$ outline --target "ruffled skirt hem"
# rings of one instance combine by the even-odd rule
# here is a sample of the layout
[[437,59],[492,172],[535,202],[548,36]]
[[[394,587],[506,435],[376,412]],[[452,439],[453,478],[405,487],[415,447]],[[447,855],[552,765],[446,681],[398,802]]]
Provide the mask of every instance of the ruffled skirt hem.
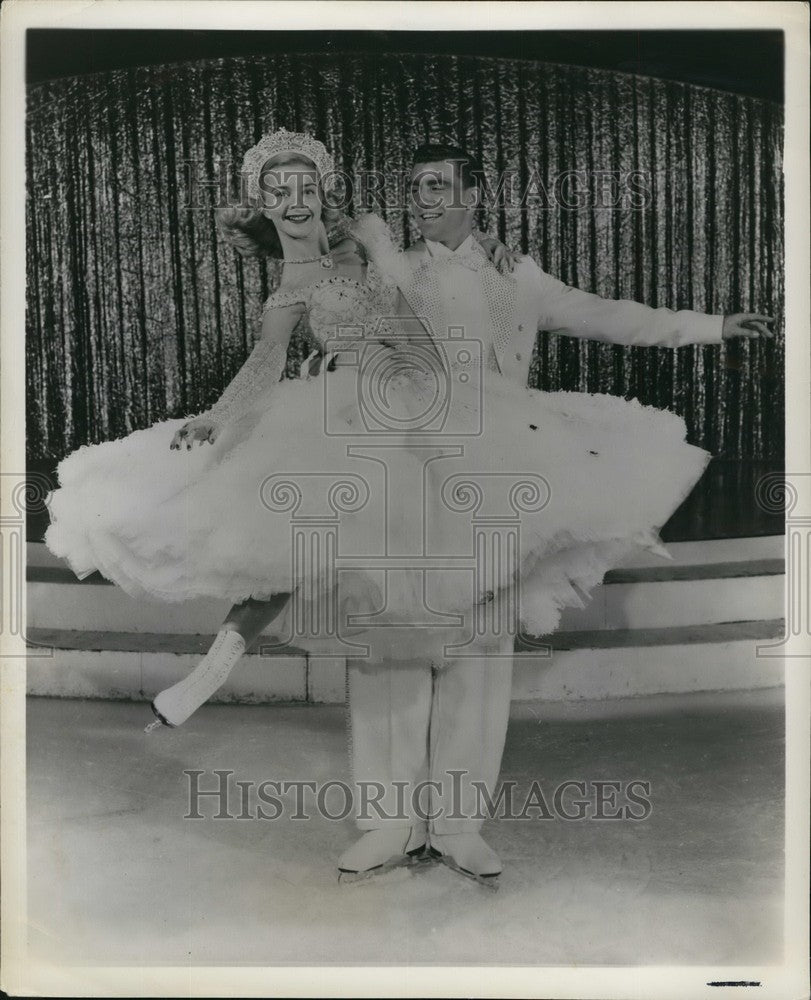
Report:
[[[134,598],[176,603],[208,596],[236,603],[288,593],[294,595],[271,629],[300,648],[322,650],[336,639],[369,644],[394,659],[408,658],[418,646],[434,649],[478,620],[489,605],[514,608],[510,627],[536,637],[554,632],[566,607],[580,607],[607,571],[644,549],[666,556],[657,533],[701,477],[711,455],[685,441],[685,422],[677,415],[615,397],[574,393],[544,393],[501,383],[485,399],[487,420],[476,434],[448,433],[432,441],[403,434],[383,449],[374,435],[351,436],[357,429],[357,388],[350,379],[331,373],[328,399],[322,379],[285,383],[215,443],[178,454],[167,447],[183,420],[166,421],[117,441],[81,448],[59,464],[60,488],[51,495],[46,545],[82,578],[97,570]],[[421,388],[403,379],[388,389],[403,414],[424,409]],[[456,415],[475,415],[477,400],[461,396]],[[454,615],[463,623],[446,625]]]

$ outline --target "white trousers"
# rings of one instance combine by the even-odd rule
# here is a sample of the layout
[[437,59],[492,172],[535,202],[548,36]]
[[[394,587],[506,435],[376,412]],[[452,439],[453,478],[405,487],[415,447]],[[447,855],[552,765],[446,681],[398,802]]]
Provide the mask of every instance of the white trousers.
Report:
[[358,828],[364,831],[390,825],[418,824],[427,818],[430,831],[440,834],[479,830],[487,814],[487,794],[492,800],[499,773],[508,723],[511,696],[513,635],[484,637],[467,650],[471,655],[446,660],[438,656],[394,663],[359,659],[347,659],[348,726]]

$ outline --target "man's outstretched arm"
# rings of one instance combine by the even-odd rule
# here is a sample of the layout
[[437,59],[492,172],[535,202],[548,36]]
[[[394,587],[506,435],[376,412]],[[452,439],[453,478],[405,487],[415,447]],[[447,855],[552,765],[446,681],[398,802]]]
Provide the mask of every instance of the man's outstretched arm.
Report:
[[739,336],[773,338],[773,334],[766,324],[774,322],[771,317],[758,314],[741,313],[724,316],[705,314],[690,310],[675,311],[664,307],[654,308],[633,301],[608,299],[568,286],[542,271],[532,261],[533,277],[538,314],[538,329],[554,333],[631,346],[658,346],[675,348],[691,344],[719,344],[724,340]]

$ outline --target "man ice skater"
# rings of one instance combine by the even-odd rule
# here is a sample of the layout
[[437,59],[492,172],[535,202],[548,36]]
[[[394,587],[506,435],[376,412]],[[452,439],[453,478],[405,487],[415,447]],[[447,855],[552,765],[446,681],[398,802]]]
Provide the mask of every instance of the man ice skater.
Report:
[[[427,844],[454,867],[483,880],[500,874],[502,862],[480,835],[482,819],[476,817],[475,782],[481,782],[492,795],[498,776],[508,723],[511,691],[513,637],[494,633],[481,637],[472,657],[443,660],[441,639],[433,656],[417,655],[412,663],[390,668],[386,662],[347,661],[353,778],[383,783],[391,803],[397,784],[411,788],[428,781],[421,811],[398,821],[368,817],[358,824],[364,835],[340,858],[339,867],[345,872],[366,872],[418,851]],[[750,314],[720,316],[650,307],[634,302],[606,300],[570,287],[544,273],[530,257],[517,258],[511,281],[499,275],[472,234],[482,188],[483,174],[474,159],[459,147],[431,144],[414,152],[411,185],[412,215],[423,238],[406,252],[414,277],[406,298],[412,311],[428,322],[435,335],[446,335],[449,326],[461,328],[485,346],[488,370],[525,385],[538,330],[626,345],[677,347],[690,344],[718,344],[732,336],[771,337],[769,317]]]

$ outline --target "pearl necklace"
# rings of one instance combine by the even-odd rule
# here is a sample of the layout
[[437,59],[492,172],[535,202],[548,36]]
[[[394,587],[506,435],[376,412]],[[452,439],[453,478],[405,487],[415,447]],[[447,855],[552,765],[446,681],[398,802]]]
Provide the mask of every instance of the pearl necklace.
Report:
[[325,253],[320,255],[307,258],[299,258],[287,260],[283,263],[287,263],[291,264],[320,262],[320,266],[325,269],[334,269],[334,263],[330,255],[330,250]]

